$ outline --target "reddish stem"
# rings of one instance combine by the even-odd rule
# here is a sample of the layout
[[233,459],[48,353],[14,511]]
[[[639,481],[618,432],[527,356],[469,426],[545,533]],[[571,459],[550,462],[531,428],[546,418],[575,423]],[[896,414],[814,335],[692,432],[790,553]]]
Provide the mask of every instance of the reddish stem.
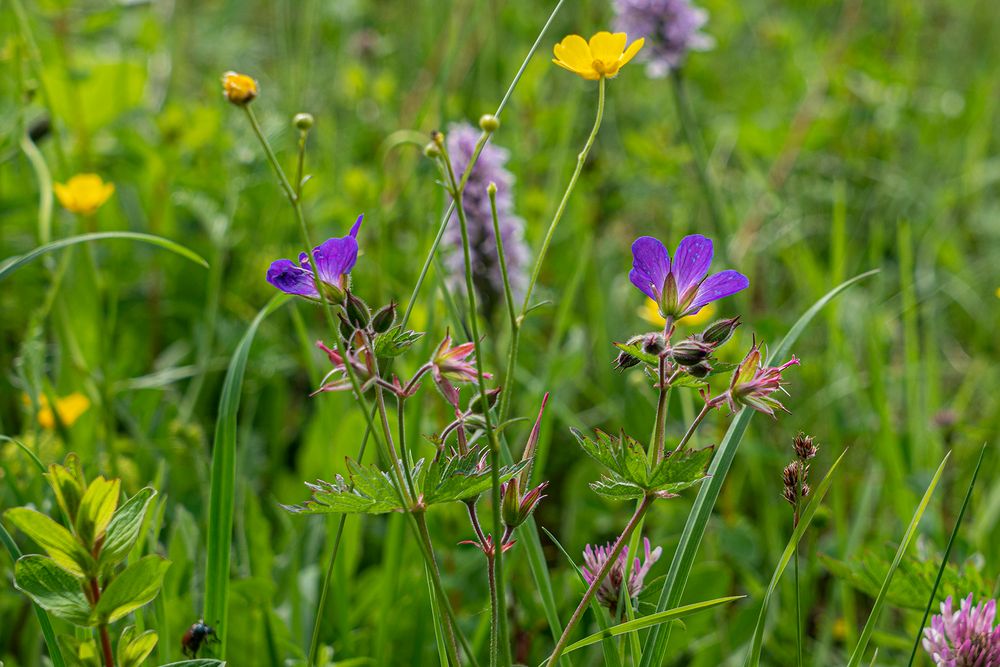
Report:
[[[114,660],[111,642],[106,623],[102,624],[98,628],[102,646],[103,662],[105,667],[114,667]],[[96,577],[92,578],[89,583],[90,587],[90,595],[93,604],[95,608],[100,598],[100,591]]]

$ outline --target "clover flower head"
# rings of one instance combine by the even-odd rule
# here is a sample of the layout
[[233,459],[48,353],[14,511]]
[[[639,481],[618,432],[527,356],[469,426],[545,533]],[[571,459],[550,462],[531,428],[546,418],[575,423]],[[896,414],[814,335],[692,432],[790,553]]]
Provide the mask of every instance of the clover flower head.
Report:
[[[503,273],[499,261],[488,188],[492,182],[496,187],[497,218],[511,288],[515,298],[523,293],[527,278],[528,249],[524,239],[524,220],[516,215],[512,198],[514,176],[505,166],[509,158],[509,152],[491,142],[484,146],[469,175],[462,198],[466,219],[474,284],[485,314],[489,315],[504,297]],[[456,175],[462,175],[472,159],[481,133],[468,122],[449,126],[447,137],[447,149]],[[464,258],[461,230],[457,217],[453,214],[446,230],[444,241],[449,250],[445,259],[450,276],[450,288],[463,293],[465,289]]]
[[783,371],[794,365],[799,365],[799,360],[793,355],[790,360],[779,366],[763,366],[760,345],[755,341],[750,350],[733,374],[729,389],[724,395],[725,401],[734,412],[744,405],[765,414],[775,417],[776,410],[789,411],[772,395],[780,390],[784,392]]
[[92,215],[111,197],[115,190],[114,183],[105,183],[99,175],[91,173],[83,173],[72,176],[66,183],[54,183],[54,191],[61,205],[71,212],[83,215]]
[[923,646],[937,667],[1000,667],[1000,625],[994,626],[996,611],[996,601],[992,599],[973,606],[973,596],[971,592],[961,603],[959,611],[953,611],[950,595],[941,605],[941,613],[932,617],[930,627],[924,629]]
[[630,282],[657,303],[661,317],[676,319],[696,314],[705,306],[710,303],[743,290],[750,284],[748,278],[735,270],[727,270],[707,276],[714,252],[712,240],[696,234],[684,237],[679,243],[672,263],[666,247],[657,239],[647,236],[640,237],[632,245],[633,267],[629,274]]
[[[436,384],[449,403],[457,408],[459,401],[459,392],[453,383],[469,383],[478,381],[478,374],[474,359],[475,345],[472,341],[452,347],[450,333],[446,333],[445,337],[436,350],[431,361],[431,373]],[[492,374],[484,373],[483,377],[487,379],[492,378]]]
[[348,235],[329,239],[314,249],[313,253],[318,270],[315,274],[310,264],[308,253],[300,253],[299,264],[287,259],[276,260],[269,267],[266,274],[266,280],[275,287],[283,292],[316,300],[322,300],[316,286],[316,276],[318,276],[325,298],[334,303],[340,303],[344,300],[349,284],[349,275],[356,262],[359,248],[356,238],[363,219],[362,215],[357,218]]
[[670,71],[681,66],[688,52],[710,50],[714,45],[714,39],[700,31],[708,19],[708,13],[703,9],[695,6],[688,0],[615,0],[616,28],[631,34],[644,35],[649,40],[649,46],[643,53],[640,60],[645,60],[647,73],[650,77],[659,78],[666,76]]
[[[625,546],[596,592],[598,602],[615,614],[618,609],[619,596],[629,556],[627,546]],[[639,557],[634,557],[627,585],[628,594],[634,599],[643,590],[645,577],[663,552],[661,546],[651,550],[648,538],[643,538],[644,548],[644,562],[641,562]],[[597,574],[608,560],[613,550],[613,545],[609,543],[603,546],[587,545],[583,553],[584,565],[581,570],[588,585],[593,583]]]
[[599,80],[603,78],[612,78],[617,75],[621,67],[628,63],[644,45],[644,39],[635,40],[626,49],[627,37],[626,32],[611,33],[606,31],[601,31],[592,36],[589,41],[576,34],[567,36],[553,48],[555,64],[576,74],[587,80]]
[[237,106],[245,106],[255,99],[259,93],[259,87],[257,81],[249,76],[232,71],[228,71],[222,76],[223,93],[227,100],[231,103]]

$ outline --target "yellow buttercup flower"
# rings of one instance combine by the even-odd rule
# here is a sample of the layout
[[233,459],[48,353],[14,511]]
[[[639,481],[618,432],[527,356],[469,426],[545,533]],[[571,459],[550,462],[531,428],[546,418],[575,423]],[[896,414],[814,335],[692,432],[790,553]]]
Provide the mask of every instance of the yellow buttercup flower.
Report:
[[644,43],[644,38],[637,39],[626,50],[627,33],[612,33],[603,31],[595,34],[588,42],[578,35],[569,35],[553,47],[554,63],[588,80],[598,80],[603,77],[612,78],[617,75],[620,68],[631,60],[642,47]]
[[257,81],[246,75],[238,73],[234,71],[228,71],[223,75],[222,79],[224,95],[228,101],[238,106],[244,106],[253,100],[259,94],[259,89]]
[[[697,326],[705,323],[711,320],[715,315],[717,310],[714,303],[709,303],[696,313],[680,319],[677,323],[689,326]],[[639,314],[643,319],[652,324],[662,328],[665,324],[665,319],[660,315],[657,303],[651,299],[647,299],[643,306],[639,309]]]
[[61,205],[71,212],[86,215],[91,215],[107,201],[115,191],[114,183],[105,183],[99,175],[90,173],[76,174],[65,183],[54,183],[54,190]]
[[[56,399],[56,412],[61,422],[67,427],[72,426],[75,422],[90,406],[90,400],[80,392],[75,392],[64,397]],[[51,430],[55,428],[55,416],[46,396],[43,394],[38,397],[39,403],[38,422],[43,428]],[[30,398],[24,394],[23,399],[26,405],[30,405]]]

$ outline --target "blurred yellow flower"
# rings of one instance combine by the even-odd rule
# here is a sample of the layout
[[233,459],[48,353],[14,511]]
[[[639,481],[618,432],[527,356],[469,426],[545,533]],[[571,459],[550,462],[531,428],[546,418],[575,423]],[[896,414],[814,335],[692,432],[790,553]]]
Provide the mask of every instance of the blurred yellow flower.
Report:
[[[72,426],[75,422],[90,406],[90,400],[80,392],[75,392],[64,397],[57,398],[56,405],[56,411],[61,422],[67,427]],[[45,429],[54,429],[56,424],[54,415],[47,398],[44,394],[39,396],[39,402],[38,423]],[[22,399],[26,405],[30,405],[30,398],[25,394]]]
[[259,89],[257,81],[250,77],[233,71],[228,71],[223,75],[222,79],[224,95],[229,102],[239,106],[244,106],[253,100],[259,94]]
[[637,39],[626,50],[627,33],[612,33],[603,31],[595,34],[588,42],[578,35],[569,35],[553,47],[554,63],[588,80],[598,80],[603,77],[612,78],[617,75],[620,68],[631,60],[642,47],[644,43],[644,38]]
[[98,174],[83,173],[72,176],[66,183],[54,183],[54,190],[61,205],[71,212],[86,215],[91,215],[107,201],[115,191],[114,183],[105,183]]
[[[697,326],[706,323],[714,317],[717,309],[715,303],[709,303],[696,313],[680,319],[677,323],[689,326]],[[646,321],[659,327],[665,326],[665,319],[660,315],[657,303],[651,299],[647,299],[643,306],[639,309],[639,315]]]

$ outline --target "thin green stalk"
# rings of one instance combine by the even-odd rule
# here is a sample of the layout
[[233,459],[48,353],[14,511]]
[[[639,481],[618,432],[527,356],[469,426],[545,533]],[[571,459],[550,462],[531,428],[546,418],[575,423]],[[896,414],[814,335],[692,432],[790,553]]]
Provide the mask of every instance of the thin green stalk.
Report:
[[688,102],[682,74],[679,69],[674,69],[670,78],[678,117],[685,139],[694,158],[698,180],[707,204],[714,227],[720,232],[726,231],[724,225],[724,218],[718,194],[708,173],[708,166],[695,121]]
[[[498,658],[500,654],[499,641],[499,603],[496,572],[495,558],[487,554],[488,576],[488,580],[490,592],[491,607],[490,612],[491,616],[490,631],[490,667],[496,667],[498,663]],[[497,545],[498,549],[502,549],[502,545]]]
[[530,307],[530,300],[550,244],[576,184],[601,125],[605,103],[605,79],[603,76],[599,81],[598,106],[593,127],[583,148],[578,155],[575,169],[547,230],[533,266],[531,277],[526,289],[516,328],[514,330],[504,378],[506,389],[501,395],[498,415],[501,421],[505,418],[509,409],[510,399],[519,344],[520,332],[526,315]]
[[492,221],[499,265],[501,270],[505,301],[512,333],[517,326],[517,319],[512,291],[510,284],[502,236],[499,225],[496,198],[497,191],[494,183],[490,183],[487,190],[490,202]]
[[[455,633],[455,628],[450,620],[450,603],[445,594],[433,548],[431,538],[427,527],[425,513],[421,511],[409,513],[416,521],[421,547],[421,551],[425,553],[425,558],[431,577],[441,610],[441,623],[446,637],[445,646],[450,663],[456,667],[460,667],[461,663],[458,658]],[[467,655],[473,655],[469,647],[464,645]]]
[[683,451],[704,419],[715,406],[710,402],[706,402],[702,409],[691,424],[686,432],[672,453],[673,456]]
[[940,583],[947,565],[950,554],[972,496],[981,466],[983,462],[987,444],[984,443],[961,508],[956,520],[935,579],[917,634],[908,664],[912,666],[920,646],[922,631],[926,624],[935,600]]
[[[799,543],[796,541],[793,553],[793,570],[794,586],[795,608],[795,624],[796,644],[797,666],[802,667],[803,663],[803,646],[802,627],[801,604],[800,582],[799,567]],[[798,527],[800,514],[801,496],[801,485],[799,484],[796,489],[793,524],[793,530]]]
[[503,570],[503,548],[501,530],[501,495],[499,473],[501,463],[500,446],[489,409],[489,401],[483,366],[483,357],[479,332],[479,317],[472,268],[468,224],[463,204],[463,188],[457,181],[447,150],[442,144],[441,153],[459,221],[463,248],[466,288],[472,337],[476,357],[477,381],[483,406],[487,406],[483,411],[484,424],[490,446],[491,466],[491,485],[493,530],[496,537],[493,556],[493,567],[495,574],[494,613],[498,623],[494,630],[498,640],[491,649],[491,664],[510,665],[509,646],[507,635],[506,600]]
[[551,655],[548,660],[548,664],[555,665],[565,649],[573,629],[578,624],[599,587],[617,561],[620,553],[634,530],[639,524],[648,509],[652,504],[655,497],[647,494],[639,504],[632,517],[615,543],[610,554],[601,569],[595,574],[594,579],[566,625]]

